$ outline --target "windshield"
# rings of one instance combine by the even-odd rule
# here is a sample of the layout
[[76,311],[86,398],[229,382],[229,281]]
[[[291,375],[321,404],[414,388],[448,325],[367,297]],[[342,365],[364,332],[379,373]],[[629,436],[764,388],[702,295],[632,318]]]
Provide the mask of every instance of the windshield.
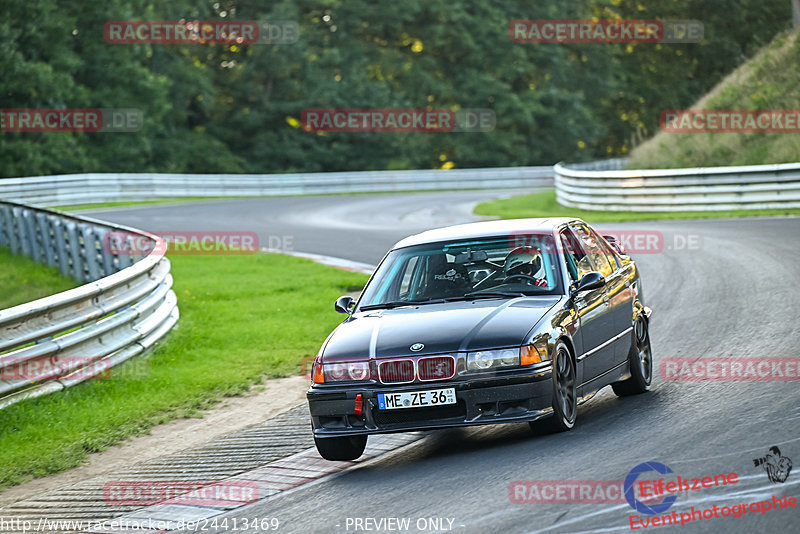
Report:
[[431,243],[393,250],[386,258],[365,290],[359,305],[360,309],[397,305],[477,298],[507,298],[525,295],[545,295],[562,294],[560,264],[553,247],[544,246],[553,239],[551,235],[529,236],[522,243],[517,236],[496,236],[466,241]]

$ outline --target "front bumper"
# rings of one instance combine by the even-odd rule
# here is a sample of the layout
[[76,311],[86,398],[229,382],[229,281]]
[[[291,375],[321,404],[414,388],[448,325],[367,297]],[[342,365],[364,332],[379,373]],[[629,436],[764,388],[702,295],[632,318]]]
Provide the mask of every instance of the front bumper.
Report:
[[[339,386],[313,386],[307,394],[315,437],[338,437],[351,435],[387,433],[488,424],[532,421],[551,414],[553,389],[550,369],[538,371],[534,374],[519,374],[501,376],[464,378],[438,382],[427,382],[397,385],[376,384]],[[457,403],[443,406],[382,410],[378,408],[377,394],[441,389],[455,388]],[[358,394],[362,395],[362,413],[356,416],[355,401]]]

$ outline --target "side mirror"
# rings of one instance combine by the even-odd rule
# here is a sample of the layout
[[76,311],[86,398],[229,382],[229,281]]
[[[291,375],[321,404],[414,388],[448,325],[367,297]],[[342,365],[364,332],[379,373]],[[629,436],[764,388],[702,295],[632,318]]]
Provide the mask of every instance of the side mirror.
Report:
[[339,313],[348,314],[348,315],[352,313],[351,307],[352,307],[354,303],[354,299],[349,296],[340,296],[336,301],[334,305],[335,311]]
[[571,288],[571,295],[574,295],[580,292],[601,288],[605,285],[605,277],[599,272],[593,271],[595,272],[590,272],[584,275],[577,284],[573,284]]

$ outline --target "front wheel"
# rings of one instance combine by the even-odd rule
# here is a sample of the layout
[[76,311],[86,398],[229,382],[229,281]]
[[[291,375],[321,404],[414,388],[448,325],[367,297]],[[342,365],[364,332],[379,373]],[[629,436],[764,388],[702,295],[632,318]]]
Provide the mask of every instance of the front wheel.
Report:
[[334,461],[348,461],[357,459],[362,455],[365,449],[367,441],[367,435],[361,435],[357,436],[334,437],[328,438],[314,438],[316,447],[319,453],[324,459]]
[[[576,374],[575,363],[565,342],[559,342],[556,347],[552,370],[553,380],[553,416],[547,420],[543,422],[547,430],[555,432],[562,432],[574,428],[577,413]],[[529,424],[535,432],[543,426],[538,422],[533,422]]]
[[653,363],[647,321],[640,315],[634,324],[632,344],[628,355],[631,377],[623,381],[612,384],[613,391],[618,396],[628,396],[643,393],[649,391],[652,380],[652,371]]

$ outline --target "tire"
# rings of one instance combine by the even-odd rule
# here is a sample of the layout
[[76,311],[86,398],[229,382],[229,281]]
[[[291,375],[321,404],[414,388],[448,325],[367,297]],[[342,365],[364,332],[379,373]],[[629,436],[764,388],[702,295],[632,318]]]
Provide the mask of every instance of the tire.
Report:
[[574,427],[577,414],[577,383],[575,362],[566,344],[561,340],[556,346],[552,369],[553,385],[553,416],[542,422],[535,421],[530,423],[531,429],[537,433],[541,430],[546,430],[552,432],[562,432],[570,430]]
[[329,438],[314,438],[315,444],[318,452],[324,459],[334,461],[350,461],[359,458],[364,452],[367,442],[367,435],[360,435],[358,436],[335,437]]
[[622,397],[639,394],[649,391],[652,381],[653,362],[648,327],[646,319],[640,315],[634,324],[631,347],[628,355],[631,377],[623,381],[611,384],[615,395]]

